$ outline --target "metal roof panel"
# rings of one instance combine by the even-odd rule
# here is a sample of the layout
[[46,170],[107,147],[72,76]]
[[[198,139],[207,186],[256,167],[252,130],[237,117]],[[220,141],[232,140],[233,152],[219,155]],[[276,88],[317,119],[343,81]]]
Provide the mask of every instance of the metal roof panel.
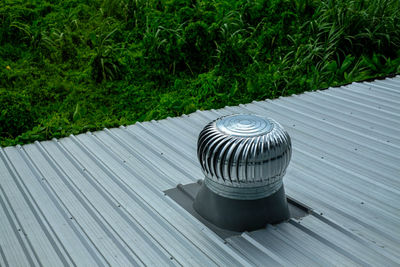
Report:
[[[215,110],[201,111],[175,118],[139,123],[132,125],[21,146],[0,148],[0,265],[20,266],[37,265],[100,265],[284,265],[334,265],[400,265],[400,259],[400,181],[400,76],[383,80],[355,83],[345,86]],[[310,215],[252,232],[247,232],[223,240],[162,192],[181,184],[192,183],[203,177],[196,155],[198,133],[206,123],[220,116],[234,113],[252,113],[271,117],[281,123],[292,137],[293,157],[284,180],[286,194],[313,209]]]

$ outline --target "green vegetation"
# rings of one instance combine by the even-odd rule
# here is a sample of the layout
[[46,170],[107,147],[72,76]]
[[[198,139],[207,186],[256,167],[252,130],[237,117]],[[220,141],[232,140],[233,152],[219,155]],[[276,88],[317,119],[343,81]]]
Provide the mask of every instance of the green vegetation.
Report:
[[238,0],[203,1],[189,0],[72,0],[68,1],[40,0],[1,0],[0,5],[0,145],[5,146],[64,136],[81,132],[188,113],[201,109],[215,108],[323,88],[400,72],[400,0],[269,0],[252,1]]

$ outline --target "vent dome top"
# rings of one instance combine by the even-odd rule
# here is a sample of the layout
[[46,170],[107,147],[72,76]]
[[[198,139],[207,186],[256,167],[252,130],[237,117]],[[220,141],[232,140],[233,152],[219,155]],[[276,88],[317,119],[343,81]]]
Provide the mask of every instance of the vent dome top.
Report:
[[239,114],[237,115],[227,116],[220,118],[216,120],[216,128],[221,132],[228,135],[240,137],[250,137],[264,135],[270,132],[273,128],[273,122],[265,118],[260,117],[255,115],[247,115]]
[[199,134],[197,151],[199,160],[205,177],[205,185],[213,192],[224,197],[236,199],[259,199],[271,195],[280,189],[282,185],[282,180],[291,157],[291,141],[288,134],[281,125],[272,119],[250,114],[238,114],[221,117],[207,124]]

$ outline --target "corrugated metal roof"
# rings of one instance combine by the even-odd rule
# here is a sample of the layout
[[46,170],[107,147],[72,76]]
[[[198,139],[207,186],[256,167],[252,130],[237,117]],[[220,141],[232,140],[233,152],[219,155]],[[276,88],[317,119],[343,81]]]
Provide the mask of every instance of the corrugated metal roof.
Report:
[[[400,76],[392,78],[372,82],[354,83],[346,86],[216,110],[200,111],[177,118],[148,122],[60,139],[13,147],[0,148],[0,266],[119,265],[322,265],[400,265]],[[197,135],[206,123],[222,115],[232,113],[254,113],[274,118],[284,126],[292,137],[293,157],[284,180],[286,194],[315,210],[312,214],[300,220],[291,219],[290,221],[223,240],[162,192],[181,184],[192,183],[203,177],[196,155]]]

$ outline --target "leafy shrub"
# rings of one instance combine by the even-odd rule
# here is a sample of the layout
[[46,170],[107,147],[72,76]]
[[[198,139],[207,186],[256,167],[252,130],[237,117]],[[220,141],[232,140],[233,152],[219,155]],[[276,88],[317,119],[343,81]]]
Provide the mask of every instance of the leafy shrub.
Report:
[[19,93],[3,89],[0,89],[0,105],[1,109],[0,114],[0,132],[2,136],[8,137],[12,137],[17,136],[22,133],[30,129],[34,125],[35,117],[32,113],[30,103],[29,97]]
[[0,106],[1,110],[0,131],[0,145],[5,146],[64,136],[74,133],[188,113],[198,109],[215,108],[323,88],[400,72],[400,2],[396,0],[254,0],[195,1],[191,0],[101,0],[37,1],[3,0],[0,4]]

